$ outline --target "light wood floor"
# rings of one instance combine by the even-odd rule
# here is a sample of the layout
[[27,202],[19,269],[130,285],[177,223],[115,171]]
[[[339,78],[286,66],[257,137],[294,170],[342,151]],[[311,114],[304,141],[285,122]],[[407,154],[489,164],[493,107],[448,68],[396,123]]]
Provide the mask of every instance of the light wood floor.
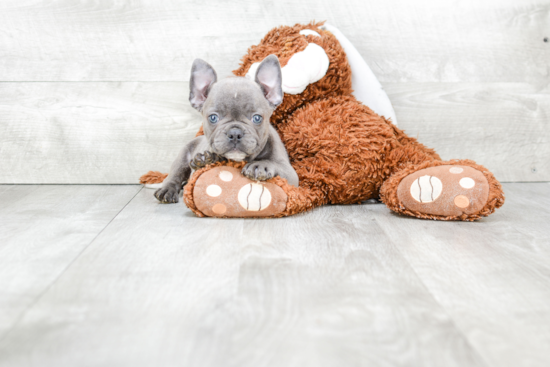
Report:
[[255,366],[311,367],[334,366],[550,366],[550,183],[517,183],[504,185],[508,202],[492,216],[474,223],[453,223],[418,220],[397,216],[377,202],[358,206],[327,206],[299,216],[272,220],[227,220],[198,218],[182,205],[160,205],[150,191],[137,186],[50,186],[0,185],[0,366]]

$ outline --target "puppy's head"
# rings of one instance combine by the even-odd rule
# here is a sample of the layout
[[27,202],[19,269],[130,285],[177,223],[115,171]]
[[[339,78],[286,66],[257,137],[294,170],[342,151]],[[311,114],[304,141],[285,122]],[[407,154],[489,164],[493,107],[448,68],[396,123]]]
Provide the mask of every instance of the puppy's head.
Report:
[[235,161],[241,161],[259,154],[266,144],[269,134],[269,121],[274,109],[281,103],[283,99],[281,67],[276,56],[272,55],[265,58],[256,71],[254,81],[241,77],[233,77],[218,81],[215,70],[207,63],[199,58],[194,61],[191,72],[189,102],[203,115],[203,128],[205,136],[208,139],[213,152]]

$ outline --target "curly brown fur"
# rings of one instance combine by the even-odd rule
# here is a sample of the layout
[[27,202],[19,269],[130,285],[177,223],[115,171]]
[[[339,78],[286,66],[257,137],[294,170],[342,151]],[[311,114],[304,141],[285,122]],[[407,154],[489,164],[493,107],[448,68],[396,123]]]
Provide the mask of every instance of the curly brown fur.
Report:
[[140,184],[149,184],[162,183],[164,180],[168,175],[157,171],[149,171],[149,172],[141,176],[139,180]]

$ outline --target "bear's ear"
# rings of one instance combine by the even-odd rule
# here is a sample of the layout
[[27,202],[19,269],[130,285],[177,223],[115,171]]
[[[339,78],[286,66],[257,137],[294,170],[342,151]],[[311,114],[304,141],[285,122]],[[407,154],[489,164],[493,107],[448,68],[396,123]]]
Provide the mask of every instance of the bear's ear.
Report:
[[217,74],[211,65],[198,58],[194,60],[191,70],[190,83],[190,90],[189,101],[194,108],[201,111],[204,103],[208,96],[211,87],[217,80]]
[[259,84],[263,92],[265,97],[273,108],[277,107],[283,101],[282,80],[282,74],[280,64],[278,58],[272,54],[265,58],[258,67],[255,76],[255,82]]

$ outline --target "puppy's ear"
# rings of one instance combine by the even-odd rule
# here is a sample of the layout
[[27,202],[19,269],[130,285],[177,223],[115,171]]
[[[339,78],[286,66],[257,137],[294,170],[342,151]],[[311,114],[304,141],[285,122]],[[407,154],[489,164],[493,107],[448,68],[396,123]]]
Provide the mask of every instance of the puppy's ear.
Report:
[[194,108],[201,111],[204,103],[208,96],[211,87],[217,80],[217,75],[214,69],[207,63],[201,59],[197,59],[194,60],[191,71],[190,82],[190,90],[189,101]]
[[266,98],[272,107],[274,108],[283,102],[282,79],[282,72],[278,58],[272,54],[265,58],[259,65],[255,75],[255,82],[259,84]]

